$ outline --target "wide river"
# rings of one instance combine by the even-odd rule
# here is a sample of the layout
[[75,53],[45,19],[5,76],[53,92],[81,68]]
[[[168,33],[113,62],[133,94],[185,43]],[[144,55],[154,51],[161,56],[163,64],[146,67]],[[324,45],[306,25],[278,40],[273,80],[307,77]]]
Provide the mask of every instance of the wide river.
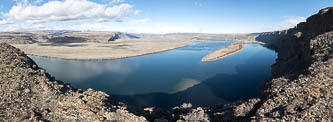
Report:
[[271,76],[271,66],[275,61],[277,54],[273,51],[257,44],[246,44],[241,52],[216,61],[208,62],[201,62],[201,58],[220,47],[230,45],[233,41],[211,41],[209,42],[197,42],[192,45],[160,53],[121,59],[89,61],[67,60],[34,56],[30,56],[39,66],[46,69],[48,73],[60,80],[70,84],[77,88],[85,89],[90,88],[97,90],[103,91],[113,96],[126,102],[131,105],[140,105],[168,107],[180,104],[183,102],[190,102],[196,105],[209,105],[251,98],[259,95],[258,85]]

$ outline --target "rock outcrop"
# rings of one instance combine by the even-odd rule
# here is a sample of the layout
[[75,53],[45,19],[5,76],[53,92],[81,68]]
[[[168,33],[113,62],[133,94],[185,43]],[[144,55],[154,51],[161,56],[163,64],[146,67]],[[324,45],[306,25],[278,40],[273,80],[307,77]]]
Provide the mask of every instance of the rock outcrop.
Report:
[[[332,121],[333,117],[333,107],[332,103],[333,99],[332,94],[333,96],[333,7],[320,10],[320,12],[308,18],[306,22],[298,24],[295,28],[280,32],[264,33],[260,35],[256,39],[263,39],[270,44],[277,48],[278,58],[272,68],[273,78],[265,83],[263,94],[259,100],[250,111],[246,109],[245,114],[235,114],[239,120],[240,115],[245,115],[246,120],[282,121]],[[240,113],[236,111],[239,105],[233,108],[233,113]]]
[[[264,97],[261,98],[260,105],[257,109],[255,115],[255,119],[267,120],[304,121],[313,121],[317,120],[326,121],[332,121],[333,113],[332,115],[333,109],[332,103],[333,99],[333,59],[332,53],[333,41],[333,32],[332,31],[320,35],[308,41],[310,42],[309,49],[309,54],[299,56],[299,55],[294,56],[284,59],[279,58],[274,66],[273,70],[277,70],[279,72],[275,72],[275,76],[280,76],[273,79],[267,83],[264,92]],[[295,67],[290,67],[289,70],[284,66],[287,61],[299,61]],[[304,58],[300,60],[294,60],[293,57]],[[284,56],[284,52],[278,55],[280,56]]]
[[113,101],[106,93],[90,90],[84,91],[72,88],[69,84],[64,84],[63,82],[54,80],[54,78],[47,74],[45,70],[40,68],[28,57],[18,49],[9,45],[4,43],[0,43],[0,100],[0,120],[7,121],[131,121],[146,121],[144,117],[139,117],[127,112],[126,107],[120,103]]
[[[273,67],[272,71],[274,77],[279,77],[291,73],[302,72],[307,69],[314,60],[312,51],[317,49],[310,48],[316,43],[314,38],[317,36],[333,30],[333,8],[326,8],[319,11],[319,13],[308,18],[307,21],[299,24],[294,28],[285,31],[268,33],[264,33],[258,36],[259,41],[272,42],[268,44],[274,47],[278,47],[276,49],[278,53],[278,57],[277,62]],[[267,39],[262,39],[267,37]]]
[[280,48],[281,50],[283,40],[285,40],[287,38],[288,30],[284,30],[284,31],[266,32],[262,33],[257,36],[256,39],[258,41],[264,42],[267,47],[274,49],[278,51]]

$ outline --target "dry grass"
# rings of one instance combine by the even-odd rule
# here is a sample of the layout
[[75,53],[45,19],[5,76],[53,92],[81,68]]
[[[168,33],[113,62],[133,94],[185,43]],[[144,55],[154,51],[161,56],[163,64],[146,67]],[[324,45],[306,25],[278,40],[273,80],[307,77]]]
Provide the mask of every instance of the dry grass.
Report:
[[11,44],[14,46],[22,50],[27,54],[39,56],[58,58],[64,59],[87,60],[93,60],[112,59],[123,58],[143,55],[155,53],[169,50],[193,44],[193,41],[168,40],[158,39],[142,39],[140,40],[120,40],[115,42],[107,43],[46,43],[24,44]]

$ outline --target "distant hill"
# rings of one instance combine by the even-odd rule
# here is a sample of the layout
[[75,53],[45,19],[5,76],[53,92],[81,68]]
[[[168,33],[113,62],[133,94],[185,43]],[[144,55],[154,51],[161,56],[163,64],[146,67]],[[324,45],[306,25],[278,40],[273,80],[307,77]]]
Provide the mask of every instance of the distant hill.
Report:
[[119,39],[139,39],[140,37],[131,34],[118,32],[86,32],[72,31],[62,30],[58,31],[48,30],[49,31],[33,32],[1,32],[0,35],[0,42],[3,42],[11,44],[29,44],[42,42],[59,43],[79,43],[83,42],[94,43],[106,43],[111,41],[115,41]]

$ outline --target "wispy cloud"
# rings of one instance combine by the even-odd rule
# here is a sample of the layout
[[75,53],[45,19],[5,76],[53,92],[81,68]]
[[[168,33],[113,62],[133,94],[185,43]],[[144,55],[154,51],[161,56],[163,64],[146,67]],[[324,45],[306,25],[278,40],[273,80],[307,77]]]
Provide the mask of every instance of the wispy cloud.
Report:
[[141,10],[135,10],[134,13],[134,15],[137,15],[141,13]]
[[266,26],[266,27],[254,29],[254,31],[247,31],[250,32],[262,32],[277,31],[289,29],[294,27],[298,24],[302,22],[305,22],[306,20],[306,18],[304,17],[287,16],[286,16],[285,16],[283,21],[279,22],[281,23]]
[[0,20],[0,25],[7,24],[12,24],[14,22],[7,20]]
[[116,3],[121,3],[125,1],[126,0],[111,0],[109,3],[110,5]]
[[51,30],[66,30],[87,31],[117,31],[121,32],[140,33],[154,33],[158,34],[173,33],[197,32],[199,32],[199,29],[195,27],[189,27],[173,25],[166,23],[151,23],[143,25],[144,24],[130,25],[131,26],[127,25],[129,24],[123,23],[125,25],[115,25],[104,23],[91,23],[87,22],[83,23],[79,21],[77,25],[75,21],[71,24],[59,24],[61,25],[50,23],[39,23],[35,24],[31,23],[25,24],[10,24],[0,30],[1,31],[30,31]]
[[147,18],[143,18],[145,19],[140,19],[129,21],[131,22],[129,23],[134,25],[146,23],[151,21],[151,19]]
[[197,6],[202,7],[203,6],[201,2],[196,2],[198,1],[194,2],[194,5]]
[[295,27],[296,25],[302,22],[305,22],[306,20],[306,18],[304,17],[284,17],[287,19],[285,20],[278,25],[281,29],[286,29]]

